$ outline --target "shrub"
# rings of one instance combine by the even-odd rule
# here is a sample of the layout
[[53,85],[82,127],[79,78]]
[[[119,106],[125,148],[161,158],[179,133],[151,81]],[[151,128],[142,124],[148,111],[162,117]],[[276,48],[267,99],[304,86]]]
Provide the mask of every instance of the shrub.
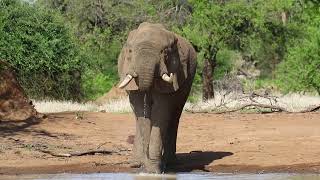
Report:
[[235,62],[234,62],[237,57],[236,56],[236,52],[234,51],[229,50],[225,49],[221,49],[217,54],[217,56],[216,67],[214,73],[214,79],[216,79],[216,80],[224,78],[227,74],[234,73],[236,72],[233,72],[235,67]]
[[93,100],[103,95],[109,90],[110,90],[115,83],[116,83],[115,78],[114,76],[110,75],[106,75],[102,73],[97,72],[87,71],[85,75],[83,77],[82,87],[85,93],[84,94],[85,99],[89,100]]
[[279,65],[277,73],[278,73],[278,83],[280,88],[286,92],[295,91],[304,91],[306,92],[315,91],[320,95],[320,72],[319,74],[320,66],[320,33],[316,27],[310,33],[309,38],[304,39],[301,43],[297,43],[294,47],[290,48],[285,60]]
[[66,24],[62,16],[52,11],[45,10],[24,2],[17,0],[0,0],[0,58],[6,60],[16,69],[19,80],[29,96],[39,99],[43,98],[68,99],[79,100],[81,96],[80,86],[81,76],[83,65],[79,60],[78,55],[79,51],[70,28]]
[[81,57],[81,61],[87,64],[86,69],[83,75],[82,82],[82,87],[85,100],[93,100],[107,92],[115,84],[118,79],[117,70],[117,61],[118,55],[122,45],[119,41],[119,37],[115,35],[112,35],[108,29],[104,30],[95,29],[92,33],[89,33],[84,36],[82,41],[80,57]]

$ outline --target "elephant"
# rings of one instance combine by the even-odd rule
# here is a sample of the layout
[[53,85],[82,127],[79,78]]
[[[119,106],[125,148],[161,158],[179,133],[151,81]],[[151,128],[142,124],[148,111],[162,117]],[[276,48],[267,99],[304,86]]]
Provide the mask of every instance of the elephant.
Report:
[[169,31],[161,24],[156,24],[145,22],[140,24],[138,28],[130,32],[126,42],[122,49],[118,58],[118,72],[120,79],[118,87],[124,89],[128,93],[130,104],[135,116],[136,122],[136,131],[133,150],[135,164],[141,166],[144,171],[150,173],[160,173],[164,171],[166,166],[176,162],[176,145],[179,120],[184,106],[191,89],[192,84],[196,71],[196,52],[192,45],[184,38],[174,33]]

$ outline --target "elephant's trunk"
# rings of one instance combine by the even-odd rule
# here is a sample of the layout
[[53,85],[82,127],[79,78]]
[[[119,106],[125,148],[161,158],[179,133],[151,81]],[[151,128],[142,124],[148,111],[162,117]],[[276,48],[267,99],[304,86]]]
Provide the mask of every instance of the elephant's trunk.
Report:
[[139,90],[144,91],[145,91],[151,88],[152,82],[153,84],[154,72],[154,67],[146,66],[145,68],[141,68],[139,72],[138,83]]
[[155,71],[156,64],[158,60],[158,57],[153,54],[149,52],[143,52],[142,55],[143,56],[138,58],[144,58],[140,60],[137,61],[142,63],[137,67],[138,79],[138,84],[139,90],[143,91],[147,91],[148,90],[152,87]]

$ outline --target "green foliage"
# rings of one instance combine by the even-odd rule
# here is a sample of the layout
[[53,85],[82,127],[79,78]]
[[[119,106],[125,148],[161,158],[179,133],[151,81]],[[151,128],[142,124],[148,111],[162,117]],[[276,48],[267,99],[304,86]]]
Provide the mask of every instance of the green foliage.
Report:
[[195,45],[200,48],[201,51],[204,51],[204,55],[207,56],[213,55],[211,51],[217,51],[222,48],[228,45],[239,48],[241,48],[245,45],[241,39],[256,27],[253,22],[257,17],[257,15],[252,7],[245,1],[232,1],[223,5],[218,3],[214,3],[207,1],[191,1],[194,6],[194,11],[191,18],[186,26],[184,26],[181,32],[186,37]]
[[236,56],[236,52],[226,49],[221,49],[217,54],[216,70],[214,71],[214,75],[213,75],[215,79],[220,79],[224,77],[225,77],[225,75],[229,74],[233,72],[234,72],[235,62],[234,62],[237,57]]
[[[176,31],[184,36],[197,46],[200,52],[198,56],[200,66],[202,66],[201,62],[205,59],[213,59],[217,54],[216,66],[214,73],[215,78],[219,78],[225,74],[229,73],[231,68],[236,68],[234,63],[219,60],[219,52],[229,49],[238,51],[252,60],[257,63],[257,68],[260,69],[262,79],[274,79],[278,73],[284,83],[283,75],[283,71],[276,71],[278,64],[281,63],[281,69],[292,67],[290,71],[295,75],[294,71],[302,70],[298,65],[292,65],[294,60],[305,59],[302,54],[306,54],[306,49],[302,50],[301,41],[304,46],[311,43],[306,43],[307,34],[306,30],[315,27],[319,28],[319,2],[307,0],[298,2],[293,0],[289,0],[279,1],[275,0],[267,1],[258,0],[254,1],[200,1],[190,0],[193,7],[193,12],[188,22],[181,30],[177,28]],[[311,83],[314,90],[320,85],[315,74],[311,75],[313,71],[319,71],[316,61],[317,57],[317,52],[309,50],[313,57],[307,62],[313,64],[308,67],[311,72],[307,71],[300,72],[309,77],[309,81],[304,80],[309,86],[303,85],[305,87],[311,88]],[[297,85],[286,86],[286,91],[301,91],[303,83],[292,81],[291,83]],[[258,82],[257,86],[263,85]],[[285,59],[286,62],[280,63]],[[300,52],[294,53],[299,50]]]
[[113,75],[109,75],[109,76],[102,73],[92,72],[87,71],[82,80],[83,81],[82,86],[84,90],[85,98],[88,99],[95,99],[105,94],[106,90],[111,89],[111,88],[116,82]]
[[[58,1],[54,0],[39,0],[38,4],[47,8],[60,11],[64,16],[72,25],[74,27],[74,31],[78,38],[78,43],[81,50],[79,56],[80,61],[86,64],[86,68],[83,73],[83,76],[81,80],[81,85],[85,101],[86,100],[92,100],[108,91],[117,80],[118,79],[117,70],[117,58],[127,33],[131,27],[134,19],[130,17],[130,4],[125,4],[114,1],[96,0],[92,1],[86,0],[82,1],[74,0],[62,0]],[[121,11],[122,15],[117,14]]]
[[[198,67],[190,101],[194,101],[199,96],[202,85],[202,67],[205,59],[214,59],[214,79],[219,79],[229,74],[236,74],[238,70],[237,59],[251,60],[261,72],[260,78],[253,83],[255,88],[278,85],[284,92],[297,91],[319,91],[319,54],[320,2],[312,0],[272,0],[268,1],[260,0],[249,1],[245,0],[212,0],[208,1],[186,0],[131,0],[38,0],[30,4],[20,0],[0,0],[0,58],[12,64],[18,73],[18,77],[29,95],[35,98],[41,98],[48,97],[58,99],[92,100],[108,91],[118,80],[117,69],[117,58],[129,31],[135,28],[143,21],[162,23],[169,28],[185,37],[199,50],[198,57]],[[244,80],[244,87],[249,83]]]
[[[206,78],[209,75],[203,75],[202,69],[204,60],[211,61],[214,79],[218,79],[223,77],[227,74],[230,73],[234,66],[234,63],[231,59],[231,50],[235,51],[239,50],[241,51],[247,47],[247,39],[255,33],[259,27],[260,23],[257,23],[260,17],[257,10],[254,6],[254,4],[244,0],[238,1],[229,1],[225,3],[216,1],[199,1],[193,0],[189,2],[193,5],[193,12],[188,20],[186,25],[182,27],[182,30],[177,28],[174,30],[183,35],[195,45],[199,51],[198,56],[199,67],[197,73]],[[210,86],[210,84],[204,84],[201,86]]]
[[81,46],[82,50],[80,56],[83,61],[87,63],[87,68],[83,77],[82,82],[82,88],[86,99],[94,99],[102,95],[110,89],[115,84],[118,79],[117,72],[117,59],[121,46],[120,42],[115,39],[109,40],[110,36],[110,31],[106,31],[102,32],[98,28],[91,34],[87,34],[84,40],[84,44]]
[[296,38],[288,44],[288,52],[285,57],[284,61],[280,64],[277,70],[277,83],[281,89],[285,92],[299,91],[310,92],[316,91],[320,96],[320,73],[319,75],[320,67],[320,31],[319,33],[320,25],[320,3],[315,1],[306,0],[301,2],[302,4],[296,8],[296,12],[292,15],[293,23],[297,24],[303,32],[301,37]]
[[295,10],[295,1],[291,0],[279,1],[273,0],[271,1],[266,1],[263,3],[257,4],[257,8],[262,11],[261,15],[262,17],[261,19],[263,23],[259,26],[259,30],[253,37],[249,38],[248,47],[245,51],[257,62],[257,68],[260,68],[262,78],[270,78],[274,79],[276,66],[282,61],[284,57],[287,52],[287,44],[297,39],[303,35],[302,31],[298,24],[292,22],[292,15]]
[[46,97],[58,99],[78,99],[82,96],[78,89],[79,83],[79,74],[83,68],[82,64],[77,57],[79,52],[77,45],[70,30],[65,24],[64,19],[59,14],[39,8],[17,0],[0,0],[0,58],[9,62],[17,71],[19,80],[26,91],[31,97],[44,98]]
[[319,52],[320,46],[320,34],[319,29],[313,29],[315,30],[310,32],[310,38],[306,39],[301,43],[296,45],[290,49],[286,58],[280,65],[278,69],[279,82],[279,86],[286,92],[295,91],[304,91],[309,92],[316,91],[320,96],[320,50]]

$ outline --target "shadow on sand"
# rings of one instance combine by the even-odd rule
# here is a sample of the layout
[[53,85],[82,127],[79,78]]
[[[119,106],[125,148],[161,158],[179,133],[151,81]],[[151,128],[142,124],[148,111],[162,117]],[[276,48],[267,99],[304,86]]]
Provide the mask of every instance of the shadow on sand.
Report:
[[0,121],[0,137],[14,136],[15,135],[25,133],[31,133],[36,135],[40,135],[52,137],[56,137],[55,136],[46,131],[42,130],[36,130],[31,127],[41,123],[43,120],[43,118],[31,117],[25,120],[21,120],[15,121],[11,120],[5,121]]
[[190,172],[195,170],[206,171],[206,165],[208,165],[211,163],[215,160],[221,159],[227,156],[230,156],[234,154],[231,152],[227,152],[199,151],[192,151],[189,153],[178,153],[177,156],[177,162],[174,164],[167,167],[166,171],[169,172]]

